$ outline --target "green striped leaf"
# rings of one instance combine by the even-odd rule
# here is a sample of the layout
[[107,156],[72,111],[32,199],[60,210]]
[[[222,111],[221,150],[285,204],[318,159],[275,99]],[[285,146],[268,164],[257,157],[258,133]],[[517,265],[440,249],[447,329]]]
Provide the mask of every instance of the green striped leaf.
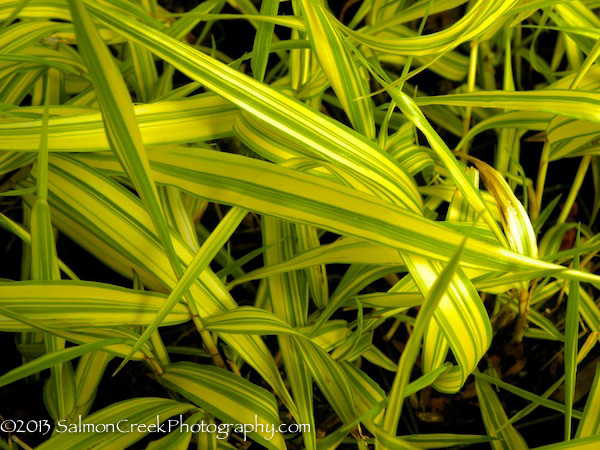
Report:
[[[153,229],[152,221],[138,199],[126,189],[84,165],[73,160],[52,156],[50,160],[49,189],[49,201],[56,226],[82,246],[111,267],[128,277],[132,276],[132,268],[140,277],[144,285],[154,290],[164,292],[166,287],[173,288],[176,283],[175,275]],[[212,272],[207,270],[202,273],[199,279],[191,289],[192,296],[197,299],[207,299],[197,303],[201,312],[209,314],[235,307],[235,303]],[[193,253],[180,237],[173,233],[172,238],[176,240],[178,254],[184,264],[188,264],[193,258]]]
[[493,442],[493,439],[487,436],[479,435],[444,434],[439,434],[433,433],[431,434],[425,434],[417,435],[417,434],[402,436],[405,441],[415,446],[428,449],[437,448],[445,448],[449,447],[471,445],[481,443]]
[[343,237],[333,243],[319,246],[296,254],[285,261],[279,263],[266,265],[232,281],[228,286],[232,287],[251,280],[259,279],[283,272],[297,270],[322,264],[369,264],[402,266],[403,261],[398,252],[388,247],[350,237]]
[[[268,278],[268,294],[270,298],[273,312],[279,319],[292,327],[296,327],[305,325],[308,312],[308,284],[301,274],[294,272],[286,272],[281,274],[273,275]],[[295,342],[285,336],[280,336],[279,341],[283,361],[298,410],[297,421],[314,426],[314,421],[312,387],[312,379],[309,370],[303,363]],[[296,246],[293,239],[295,232],[294,225],[268,217],[262,217],[263,244],[266,248],[264,259],[266,264],[275,264],[292,256],[296,251]],[[306,431],[303,435],[306,448],[316,448],[315,435]]]
[[600,124],[581,120],[575,120],[571,118],[562,116],[557,116],[548,124],[547,131],[547,135],[550,146],[550,160],[558,160],[567,157],[579,156],[589,147],[590,142],[596,139],[600,133]]
[[[189,290],[201,273],[205,271],[217,252],[224,244],[235,230],[248,211],[234,207],[220,223],[198,251],[171,292],[154,319],[148,326],[130,352],[130,353],[123,361],[119,369],[128,361],[129,357],[135,353],[155,332],[172,310]],[[201,323],[202,317],[195,318]]]
[[[39,321],[58,329],[72,329],[90,327],[110,327],[122,325],[148,325],[164,303],[165,295],[157,293],[138,291],[100,283],[77,281],[24,281],[20,282],[3,282],[0,294],[0,305],[33,320]],[[190,320],[189,310],[184,305],[178,304],[164,320],[163,325],[172,325]],[[0,328],[4,331],[28,331],[32,328],[3,315],[0,319]]]
[[261,425],[248,433],[249,437],[269,449],[285,449],[285,444],[282,435],[277,432],[272,433],[268,430],[277,429],[280,424],[275,399],[270,393],[239,376],[213,366],[206,366],[190,363],[176,363],[166,367],[162,379],[171,387],[179,393],[210,413],[227,423]]
[[[572,412],[574,399],[577,371],[577,364],[576,360],[578,351],[579,327],[579,293],[580,283],[576,281],[571,281],[569,288],[569,294],[565,324],[565,343],[564,356],[565,378],[565,441],[571,440],[572,418]],[[580,256],[576,255],[573,261],[573,266],[576,270],[580,268]],[[579,247],[579,229],[576,240],[576,247]]]
[[18,367],[0,376],[0,386],[4,386],[26,377],[40,372],[46,369],[52,368],[64,362],[70,361],[83,355],[113,344],[120,343],[121,339],[106,339],[94,343],[81,345],[51,352],[44,355]]
[[598,104],[600,104],[600,94],[594,91],[558,89],[544,89],[536,91],[484,91],[462,94],[454,94],[443,96],[417,97],[415,101],[417,105],[439,105],[468,106],[488,108],[502,108],[510,110],[529,111],[538,111],[599,123],[600,119],[598,112]]
[[375,128],[372,102],[367,96],[369,92],[369,83],[354,60],[351,50],[345,44],[343,35],[339,30],[339,23],[325,8],[323,2],[310,0],[302,0],[300,4],[306,21],[308,37],[311,43],[311,47],[345,111],[354,127],[368,138],[373,139],[375,135]]
[[[113,354],[124,357],[128,354],[130,349],[140,335],[124,327],[118,327],[111,329],[105,329],[101,328],[74,332],[67,330],[55,328],[1,306],[3,315],[34,330],[38,330],[82,345],[92,344],[96,342],[108,339],[119,339],[124,344],[108,344],[104,350]],[[132,359],[141,360],[153,361],[152,349],[146,345],[132,356]],[[36,352],[34,357],[39,357]]]
[[[423,292],[425,299],[417,316],[412,335],[409,339],[398,364],[398,368],[389,397],[388,405],[381,426],[384,432],[392,435],[396,434],[406,388],[410,380],[410,374],[419,352],[422,338],[426,331],[427,325],[436,311],[444,308],[437,307],[447,294],[444,293],[452,283],[465,242],[463,241],[459,249],[448,264],[425,292]],[[418,285],[420,280],[416,280]],[[415,262],[414,258],[411,263]]]
[[78,361],[75,374],[76,394],[76,399],[75,406],[70,414],[74,417],[83,416],[87,416],[96,397],[99,384],[105,372],[106,367],[112,358],[112,356],[106,352],[100,351],[95,351],[84,354]]
[[591,437],[581,438],[575,439],[570,441],[547,445],[541,447],[537,447],[537,449],[542,450],[551,450],[574,449],[592,449],[597,447],[600,442],[600,435],[590,436]]
[[[125,275],[130,277],[132,266],[145,285],[159,291],[164,291],[166,287],[173,289],[177,283],[173,271],[153,229],[151,220],[138,199],[127,190],[80,163],[61,157],[52,157],[52,172],[49,177],[50,201],[57,226],[65,233],[102,260]],[[295,411],[294,405],[285,388],[272,356],[260,338],[251,336],[239,336],[232,338],[223,333],[222,338],[232,346],[269,382],[291,411]],[[235,309],[237,305],[223,284],[210,269],[206,268],[190,288],[193,304],[186,304],[192,311],[196,310],[207,316],[228,310]],[[182,263],[189,264],[193,257],[192,252],[180,236],[173,234]],[[66,196],[62,194],[63,190],[70,192]],[[122,167],[115,161],[117,168]]]
[[181,265],[176,253],[162,209],[155,184],[151,174],[140,131],[137,125],[132,103],[124,81],[118,68],[90,18],[82,0],[68,0],[77,37],[78,48],[91,71],[92,81],[97,94],[110,146],[133,183],[147,210],[171,265],[177,278],[182,274]]
[[[136,105],[134,109],[142,140],[145,145],[165,145],[203,141],[226,137],[232,135],[232,123],[238,114],[237,109],[229,102],[213,94],[201,94],[192,98],[175,101],[162,101],[145,105]],[[50,152],[81,151],[101,151],[110,149],[100,113],[83,113],[50,118],[48,122],[48,147]],[[41,120],[0,123],[0,148],[8,150],[25,151],[37,151],[40,139]]]
[[[261,22],[258,27],[254,43],[251,65],[254,77],[259,81],[263,81],[266,69],[270,51],[270,47],[273,36],[274,24],[265,22]],[[261,3],[260,15],[263,16],[277,15],[279,4],[279,0],[263,0]]]
[[[257,212],[313,225],[345,235],[353,236],[372,241],[410,253],[447,261],[456,249],[464,235],[423,217],[395,207],[372,196],[296,171],[241,156],[211,151],[181,149],[175,150],[159,152],[149,151],[155,178],[161,183],[176,186],[187,192],[220,203],[233,204]],[[499,246],[475,239],[468,239],[460,264],[469,267],[513,271],[540,269],[562,278],[575,278],[596,284],[598,277],[517,254]],[[93,158],[94,166],[118,172],[120,167],[108,158]],[[236,165],[237,170],[233,174],[229,168]],[[86,161],[92,161],[91,157],[86,157]],[[259,178],[262,184],[255,184]]]
[[[493,384],[518,396],[542,406],[564,413],[565,413],[565,407],[563,404],[550,400],[543,396],[540,396],[502,381],[495,377],[490,376],[484,373],[474,372],[476,379],[480,379],[488,383]],[[573,417],[580,418],[582,415],[581,411],[573,410]]]
[[486,223],[494,233],[501,244],[505,244],[506,240],[482,198],[480,192],[474,188],[472,184],[467,177],[464,169],[452,154],[447,146],[431,126],[423,114],[413,100],[405,94],[395,89],[390,89],[389,93],[402,111],[427,138],[432,148],[448,170],[454,183],[477,213],[480,214]]
[[[88,5],[93,13],[107,25],[133,40],[142,44],[192,78],[202,83],[207,87],[270,125],[278,128],[297,142],[309,148],[319,157],[335,162],[355,171],[366,173],[369,177],[378,182],[393,200],[413,211],[421,211],[420,201],[414,182],[406,172],[392,161],[380,148],[360,134],[352,131],[326,116],[316,112],[307,106],[252,79],[199,52],[126,17],[99,4]],[[304,119],[300,121],[293,120],[300,115]]]
[[501,174],[496,169],[481,161],[473,159],[489,192],[494,196],[502,215],[502,221],[507,238],[513,251],[535,258],[538,254],[536,235],[528,215],[525,209]]
[[[397,39],[388,39],[363,33],[355,32],[349,29],[344,29],[357,41],[374,49],[391,53],[396,53],[408,55],[425,55],[439,53],[450,50],[464,42],[473,39],[487,31],[502,24],[502,17],[516,2],[512,0],[478,0],[460,20],[448,28],[433,34],[413,38]],[[384,27],[383,23],[377,25]]]
[[478,123],[474,126],[462,137],[460,142],[456,145],[456,150],[462,149],[466,143],[470,142],[477,135],[485,131],[496,128],[514,128],[526,130],[532,130],[541,131],[546,130],[550,121],[553,117],[552,113],[540,112],[529,112],[513,111],[495,115]]
[[587,399],[582,418],[577,429],[575,440],[599,435],[600,433],[600,382],[600,366],[597,364],[594,380]]
[[313,378],[327,399],[328,402],[344,424],[352,423],[356,419],[357,415],[354,398],[351,386],[344,372],[339,363],[332,359],[331,356],[318,346],[307,340],[303,339],[296,339],[295,342],[299,350],[305,365],[309,368]]
[[477,395],[484,424],[490,437],[500,439],[491,441],[492,448],[495,450],[506,449],[527,449],[528,447],[525,441],[515,428],[509,424],[507,426],[508,419],[500,401],[490,384],[477,377],[476,382]]

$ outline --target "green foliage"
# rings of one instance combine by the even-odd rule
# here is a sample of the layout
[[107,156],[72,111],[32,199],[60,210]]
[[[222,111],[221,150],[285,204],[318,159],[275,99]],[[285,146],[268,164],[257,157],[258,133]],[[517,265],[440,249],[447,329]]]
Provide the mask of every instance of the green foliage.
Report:
[[[319,0],[212,0],[193,2],[145,0],[7,0],[0,3],[0,203],[7,253],[0,282],[0,337],[15,347],[4,359],[0,382],[0,405],[0,448],[99,448],[233,448],[246,438],[269,449],[438,448],[486,443],[495,448],[592,448],[599,445],[600,388],[595,345],[600,335],[597,214],[600,209],[600,40],[599,3],[591,0],[393,0],[330,2]],[[14,382],[38,394],[54,433],[20,435],[9,427],[16,400],[9,390]],[[565,429],[532,442],[518,422],[540,407],[542,424],[558,412]],[[98,397],[111,378],[135,393],[112,402]],[[140,424],[129,432],[98,432],[97,426],[120,423]],[[301,424],[297,432],[271,433],[270,428]],[[224,434],[193,427],[232,425]],[[250,41],[235,28],[253,27]],[[561,167],[572,167],[572,175],[555,176]],[[459,428],[459,418],[474,426]]]

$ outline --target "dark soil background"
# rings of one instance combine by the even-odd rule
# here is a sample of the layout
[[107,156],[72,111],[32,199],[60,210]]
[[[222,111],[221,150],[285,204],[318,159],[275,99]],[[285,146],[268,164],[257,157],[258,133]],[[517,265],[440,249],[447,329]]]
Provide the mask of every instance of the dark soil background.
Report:
[[[491,348],[480,366],[481,371],[491,364],[505,374],[504,380],[539,395],[563,374],[562,345],[555,342],[527,339],[519,347],[511,344],[514,323],[496,331]],[[405,404],[399,430],[400,434],[439,433],[486,434],[471,378],[460,394],[449,396],[426,389]],[[93,411],[122,400],[143,396],[168,396],[162,386],[149,377],[145,367],[138,363],[131,363],[115,377],[110,376],[120,361],[112,360],[101,384]],[[49,419],[42,398],[43,380],[49,375],[43,372],[41,380],[21,381],[0,389],[0,416],[6,419]],[[113,272],[63,235],[59,235],[57,242],[58,254],[81,278],[132,287],[132,282]],[[563,415],[541,407],[517,424],[517,428],[531,447],[563,440]],[[218,22],[211,29],[218,49],[234,59],[251,50],[255,31],[249,23],[239,20]],[[0,228],[0,279],[20,280],[21,242],[8,232]],[[547,201],[561,193],[566,197],[579,164],[579,157],[549,164],[546,186],[551,188],[545,197]],[[261,235],[256,222],[247,222],[234,235],[231,248],[234,257],[240,257],[261,246]],[[384,341],[383,336],[392,322],[375,331],[374,343],[396,362],[407,339],[406,331],[402,326],[391,341]],[[14,333],[0,333],[1,354],[0,374],[20,365],[22,360],[16,348]],[[535,181],[542,143],[522,140],[521,163],[527,175]],[[471,154],[492,164],[497,138],[493,131],[478,136],[472,144]],[[188,325],[162,329],[166,346],[180,340],[179,345],[199,346],[199,340]],[[594,191],[591,174],[588,173],[577,202],[578,208],[575,219],[587,224]],[[427,71],[409,81],[431,95],[448,82]],[[315,410],[318,425],[336,426],[332,411],[315,386]],[[393,374],[364,361],[361,368],[388,392],[393,380]],[[509,417],[525,406],[526,401],[499,389],[498,394]],[[0,198],[0,211],[17,221],[22,221],[19,205],[11,198]],[[538,49],[540,55],[550,58],[556,37],[553,33],[541,34]],[[192,0],[167,0],[160,2],[174,12],[188,11],[200,2]],[[522,88],[529,89],[544,79],[525,66]],[[328,265],[331,290],[348,266]],[[440,22],[453,23],[458,15],[450,14],[446,17],[431,17],[426,30],[434,31]],[[210,230],[218,221],[216,209],[211,204],[202,221]],[[32,434],[19,437],[28,444],[34,446],[47,438]],[[438,130],[451,148],[458,140],[443,130]],[[340,14],[346,2],[330,1],[330,5],[336,14]],[[390,287],[381,279],[367,290],[386,290]],[[237,301],[249,297],[241,287],[232,292]],[[282,2],[280,12],[291,14],[291,2]],[[350,19],[358,8],[354,5],[346,8],[345,17]],[[177,72],[176,85],[182,85],[190,80]],[[286,38],[290,34],[281,27],[275,27],[279,37]],[[193,42],[202,30],[198,26],[187,39]],[[574,407],[582,409],[586,398],[585,393]],[[250,269],[262,264],[260,257],[245,268]],[[250,373],[250,379],[258,384],[263,383],[255,373]],[[600,352],[594,351],[585,361],[600,357]],[[486,305],[491,311],[494,299],[488,298]],[[549,227],[559,214],[557,210],[548,223]],[[146,439],[133,448],[145,448]],[[231,7],[225,6],[223,13],[234,12]],[[268,344],[276,346],[275,339],[267,338]],[[333,109],[331,114],[338,118],[343,116]],[[323,238],[333,240],[337,236],[327,235]],[[195,362],[209,362],[196,357]],[[203,44],[210,45],[210,36]],[[481,444],[475,448],[490,448]],[[499,67],[498,77],[503,76]],[[260,448],[254,443],[251,448]]]

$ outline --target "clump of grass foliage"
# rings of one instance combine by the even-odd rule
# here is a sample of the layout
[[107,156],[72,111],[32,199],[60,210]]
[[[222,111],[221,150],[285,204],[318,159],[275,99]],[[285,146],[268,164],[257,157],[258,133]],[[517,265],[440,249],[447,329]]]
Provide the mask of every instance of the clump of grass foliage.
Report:
[[[0,336],[9,344],[0,378],[0,420],[47,420],[62,424],[154,423],[181,416],[188,423],[309,424],[303,433],[271,434],[259,429],[248,435],[254,449],[433,448],[474,445],[486,448],[597,448],[600,444],[600,395],[597,342],[600,330],[597,215],[600,204],[600,65],[600,2],[593,0],[369,0],[344,2],[315,0],[210,0],[195,2],[158,2],[154,0],[8,0],[0,2],[0,159],[4,268],[0,289]],[[222,440],[214,433],[19,433],[5,426],[0,435],[0,448],[232,448],[245,445],[237,432]],[[538,437],[520,426],[536,419]]]

